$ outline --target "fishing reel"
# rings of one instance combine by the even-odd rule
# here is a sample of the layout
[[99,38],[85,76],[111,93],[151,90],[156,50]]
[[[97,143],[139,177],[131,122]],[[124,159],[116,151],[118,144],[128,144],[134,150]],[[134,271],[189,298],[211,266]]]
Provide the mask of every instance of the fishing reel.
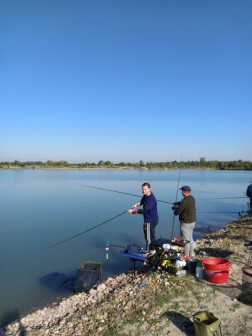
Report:
[[167,250],[168,258],[172,259],[176,259],[177,257],[177,251],[173,250],[169,250],[168,252]]
[[176,210],[178,207],[178,205],[174,205],[173,207],[172,205],[172,210]]

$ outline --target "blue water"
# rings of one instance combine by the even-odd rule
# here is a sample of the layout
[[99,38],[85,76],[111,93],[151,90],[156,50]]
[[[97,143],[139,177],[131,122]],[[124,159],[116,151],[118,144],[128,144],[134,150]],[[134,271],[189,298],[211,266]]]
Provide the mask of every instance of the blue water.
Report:
[[[141,198],[141,183],[150,182],[152,191],[157,199],[172,202],[176,201],[176,196],[179,174],[179,170],[1,170],[0,175],[1,200],[0,205],[0,263],[6,261],[22,257],[48,247],[76,235],[109,219],[125,211]],[[142,215],[125,214],[81,236],[38,254],[13,262],[0,264],[0,323],[4,324],[35,309],[41,308],[53,302],[60,301],[62,297],[67,297],[72,294],[65,290],[56,290],[49,287],[42,286],[38,279],[55,271],[75,277],[78,266],[87,261],[99,261],[104,262],[102,269],[103,279],[128,269],[130,265],[128,260],[119,256],[119,248],[111,247],[109,253],[109,261],[106,262],[105,245],[109,239],[110,244],[125,246],[133,242],[144,246],[142,227]],[[210,225],[220,228],[233,219],[238,218],[238,214],[225,213],[221,214],[212,212],[247,211],[247,198],[233,199],[209,200],[216,197],[242,197],[251,179],[251,172],[243,171],[181,170],[179,185],[189,185],[196,200],[197,214],[197,226]],[[159,236],[170,238],[173,220],[171,205],[159,202],[158,207],[160,220],[155,233]],[[84,187],[86,185],[139,195],[139,198],[132,196]],[[176,217],[173,235],[179,237],[179,223]],[[202,236],[196,231],[194,235],[195,240]],[[181,191],[178,191],[178,201],[182,198]]]

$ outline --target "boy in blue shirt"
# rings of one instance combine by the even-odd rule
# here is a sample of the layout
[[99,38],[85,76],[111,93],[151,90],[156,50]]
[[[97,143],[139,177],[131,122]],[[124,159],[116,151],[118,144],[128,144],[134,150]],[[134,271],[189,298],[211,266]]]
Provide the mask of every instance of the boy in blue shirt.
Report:
[[[146,249],[148,252],[151,248],[151,242],[156,239],[155,234],[155,228],[158,223],[157,201],[154,195],[151,191],[151,188],[149,183],[143,183],[142,188],[142,192],[144,196],[143,196],[141,200],[133,205],[131,209],[127,210],[128,213],[134,214],[138,213],[139,214],[143,214],[144,220],[143,231],[144,229],[144,234],[146,242]],[[143,205],[143,209],[141,209],[137,210],[136,207]]]

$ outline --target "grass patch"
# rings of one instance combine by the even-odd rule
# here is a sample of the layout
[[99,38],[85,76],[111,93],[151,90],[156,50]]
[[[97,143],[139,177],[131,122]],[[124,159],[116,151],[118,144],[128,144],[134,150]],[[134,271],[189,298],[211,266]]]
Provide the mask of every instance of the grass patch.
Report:
[[172,295],[168,294],[158,294],[156,299],[155,302],[157,306],[162,307],[163,307],[164,304],[170,303],[172,299]]
[[158,319],[153,318],[153,319],[148,320],[147,322],[150,324],[156,324],[160,322]]
[[172,305],[172,306],[176,311],[180,306],[179,302],[174,302]]
[[233,306],[235,309],[240,308],[241,304],[240,306],[240,303],[235,303]]
[[209,307],[205,305],[201,305],[200,308],[203,310],[208,310],[209,308]]
[[177,298],[181,296],[183,293],[182,294],[182,290],[179,289],[175,289],[173,293],[173,297]]
[[106,312],[107,312],[108,315],[113,316],[118,313],[118,308],[108,308]]
[[189,290],[194,291],[195,289],[195,283],[192,283],[188,282],[186,286],[186,289]]
[[128,316],[124,322],[123,325],[132,324],[130,325],[135,324],[138,322],[139,322],[138,317],[136,314],[131,314],[133,315]]
[[[230,311],[235,312],[236,310],[237,309],[241,307],[241,306],[240,302],[238,302],[236,303],[234,303],[231,308],[229,308]],[[239,295],[239,300],[241,301],[240,297]]]
[[118,334],[118,329],[116,325],[115,327],[109,328],[109,330],[103,335],[110,336],[117,336]]
[[146,314],[147,315],[151,314],[152,310],[151,308],[147,308],[144,310]]

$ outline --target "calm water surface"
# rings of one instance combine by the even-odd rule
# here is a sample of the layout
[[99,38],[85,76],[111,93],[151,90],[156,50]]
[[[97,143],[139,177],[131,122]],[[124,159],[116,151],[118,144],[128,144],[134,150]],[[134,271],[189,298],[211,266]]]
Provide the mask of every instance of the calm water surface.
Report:
[[[1,200],[0,205],[0,262],[25,256],[64,240],[103,222],[125,211],[141,198],[141,183],[149,181],[153,192],[157,199],[171,202],[175,202],[179,175],[179,170],[1,170],[0,175]],[[102,272],[103,279],[128,269],[130,265],[128,260],[119,256],[120,249],[111,246],[108,263],[106,261],[105,246],[108,240],[113,244],[123,246],[134,243],[144,246],[142,227],[142,215],[123,214],[123,215],[77,238],[28,258],[0,265],[0,321],[2,325],[18,317],[54,302],[60,301],[62,297],[68,297],[72,293],[65,290],[42,286],[38,279],[54,271],[75,277],[78,266],[87,261],[104,261]],[[245,191],[252,178],[252,172],[195,170],[181,170],[179,186],[190,185],[196,201],[197,211],[197,226],[205,226],[212,225],[219,229],[232,219],[238,218],[238,214],[224,213],[215,213],[247,210],[247,198],[209,200],[216,197],[245,197]],[[170,238],[173,220],[171,205],[158,202],[159,222],[155,235]],[[122,194],[87,188],[83,185],[99,187],[139,195],[139,198]],[[179,223],[176,217],[173,235],[179,237]],[[195,231],[194,238],[201,238],[200,234]],[[182,198],[179,190],[178,201]]]

